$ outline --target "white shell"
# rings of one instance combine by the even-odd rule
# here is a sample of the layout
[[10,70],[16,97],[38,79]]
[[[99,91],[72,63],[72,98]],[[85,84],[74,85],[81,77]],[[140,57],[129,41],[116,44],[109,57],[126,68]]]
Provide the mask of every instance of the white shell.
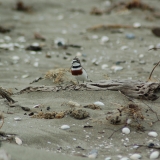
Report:
[[136,153],[130,156],[130,158],[134,160],[140,159],[141,157],[141,155]]
[[66,130],[64,129],[69,129],[71,127],[68,125],[63,125],[62,124],[61,129]]
[[125,50],[128,49],[128,46],[123,46],[122,45],[121,50]]
[[133,25],[133,27],[138,28],[142,27],[140,26],[142,25],[138,22],[135,22]]
[[15,117],[14,120],[16,121],[20,121],[23,120],[19,117]]
[[98,154],[98,151],[96,150],[92,150],[90,153],[89,151],[88,158],[96,158]]
[[153,137],[157,137],[158,135],[156,132],[152,131],[153,132],[149,132],[148,135]]
[[106,69],[108,68],[108,65],[106,64],[104,64],[100,67],[105,70]]
[[30,76],[27,74],[26,75],[22,75],[22,78],[26,78]]
[[130,132],[130,129],[126,127],[122,129],[122,133],[127,134],[131,133]]
[[22,140],[18,137],[15,137],[15,140],[18,145],[21,145],[22,144]]
[[95,102],[94,103],[94,104],[100,106],[104,106],[104,103],[103,103],[99,101]]
[[150,159],[157,159],[159,156],[159,151],[155,151],[150,154]]
[[111,160],[111,157],[106,157],[105,160]]
[[102,45],[109,41],[109,37],[105,36],[103,36],[100,41],[100,42]]
[[127,119],[127,122],[125,123],[130,124],[132,120],[133,119]]
[[124,68],[121,66],[115,65],[110,68],[113,70],[114,70],[114,72],[122,70]]

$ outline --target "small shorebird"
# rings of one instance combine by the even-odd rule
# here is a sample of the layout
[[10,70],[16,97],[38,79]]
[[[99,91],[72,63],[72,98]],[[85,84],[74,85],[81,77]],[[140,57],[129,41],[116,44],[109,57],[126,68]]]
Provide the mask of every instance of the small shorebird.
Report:
[[71,71],[71,73],[74,77],[75,75],[75,77],[79,83],[79,81],[84,81],[82,82],[87,81],[92,81],[88,79],[88,77],[87,73],[83,67],[82,68],[80,60],[76,57],[75,57],[72,62]]

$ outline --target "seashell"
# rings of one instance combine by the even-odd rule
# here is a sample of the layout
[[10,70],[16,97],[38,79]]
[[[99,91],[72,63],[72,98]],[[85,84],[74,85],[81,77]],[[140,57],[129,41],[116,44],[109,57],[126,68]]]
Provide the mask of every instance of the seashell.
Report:
[[70,126],[68,125],[63,125],[62,124],[61,129],[65,130],[70,128]]
[[89,151],[88,158],[96,158],[98,154],[98,151],[94,149],[94,151],[93,149],[90,153]]
[[98,35],[92,35],[92,39],[98,39],[99,38]]
[[77,52],[76,55],[78,57],[82,56],[82,53],[81,52]]
[[69,101],[68,104],[69,105],[72,107],[79,107],[82,106],[78,103],[73,101]]
[[12,59],[16,61],[18,61],[20,59],[19,56],[13,56]]
[[21,145],[22,144],[22,140],[18,137],[16,135],[15,140],[18,145]]
[[142,25],[138,22],[135,22],[133,25],[134,28],[140,28],[141,26]]
[[127,119],[127,122],[125,123],[130,124],[132,120],[133,119]]
[[40,106],[40,104],[36,104],[38,105],[34,105],[33,108],[39,108]]
[[127,134],[131,133],[130,132],[130,129],[126,127],[125,126],[122,130],[122,133]]
[[109,37],[105,36],[103,36],[100,41],[100,42],[102,45],[109,41]]
[[115,65],[110,68],[113,70],[115,71],[113,72],[119,71],[123,69],[123,68],[124,67]]
[[156,132],[152,131],[153,132],[149,132],[148,135],[152,137],[157,137],[158,135]]
[[121,50],[125,50],[128,49],[128,46],[123,46],[122,45]]
[[106,157],[105,160],[111,160],[111,157]]
[[30,46],[32,46],[36,47],[40,46],[39,43],[35,42]]
[[100,67],[104,70],[109,67],[108,66],[107,64],[106,64],[104,64]]
[[144,56],[145,55],[141,54],[140,53],[139,58],[143,58]]
[[99,106],[104,106],[104,103],[103,103],[99,101],[93,103],[96,105]]
[[20,121],[23,120],[19,117],[15,117],[14,120],[16,121]]
[[27,74],[26,75],[22,75],[22,78],[26,78],[30,76]]
[[136,153],[130,156],[130,158],[134,160],[140,159],[141,157],[141,155]]
[[150,159],[157,159],[159,156],[159,151],[155,151],[150,154]]

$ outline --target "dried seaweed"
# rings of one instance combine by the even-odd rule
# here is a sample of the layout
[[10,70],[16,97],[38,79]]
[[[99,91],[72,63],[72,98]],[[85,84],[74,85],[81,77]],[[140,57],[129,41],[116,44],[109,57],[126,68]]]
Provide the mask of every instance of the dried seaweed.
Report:
[[149,10],[147,11],[154,12],[155,10],[155,8],[150,6],[149,5],[142,2],[140,1],[142,0],[132,0],[129,2],[119,2],[112,5],[111,6],[110,8],[103,12],[108,13],[109,13],[115,9],[122,9],[120,10],[124,9],[122,10],[126,9],[130,9],[128,10],[134,9]]
[[32,11],[32,7],[31,6],[27,6],[21,1],[19,1],[16,3],[15,10],[23,12],[31,12]]
[[49,112],[43,113],[45,112],[40,112],[37,114],[32,116],[32,118],[45,119],[60,119],[64,117],[65,116],[65,112],[58,112],[52,111],[54,112]]
[[101,110],[101,107],[97,105],[93,104],[89,104],[82,107],[87,108],[95,110]]
[[45,74],[45,78],[48,79],[53,79],[53,82],[57,84],[62,83],[66,81],[71,81],[69,74],[70,76],[70,70],[69,69],[61,68],[57,68],[59,69],[54,69],[49,71]]
[[5,28],[7,27],[0,26],[0,33],[7,33],[11,31],[11,29],[9,28]]

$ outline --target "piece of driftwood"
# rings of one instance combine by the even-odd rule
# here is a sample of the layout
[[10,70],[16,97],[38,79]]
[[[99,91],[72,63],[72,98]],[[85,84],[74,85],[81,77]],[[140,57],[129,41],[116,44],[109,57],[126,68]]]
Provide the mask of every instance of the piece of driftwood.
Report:
[[10,102],[14,103],[15,102],[8,94],[4,89],[0,88],[0,95],[4,98],[5,98]]
[[20,91],[20,93],[29,92],[34,92],[43,91],[47,92],[52,91],[57,92],[61,90],[69,90],[67,91],[76,90],[86,90],[99,91],[104,90],[119,91],[125,95],[132,98],[140,99],[151,100],[153,101],[159,98],[160,88],[160,83],[156,82],[152,82],[150,81],[146,82],[133,80],[100,80],[102,81],[94,82],[89,82],[76,85],[58,86],[31,86],[24,89]]

